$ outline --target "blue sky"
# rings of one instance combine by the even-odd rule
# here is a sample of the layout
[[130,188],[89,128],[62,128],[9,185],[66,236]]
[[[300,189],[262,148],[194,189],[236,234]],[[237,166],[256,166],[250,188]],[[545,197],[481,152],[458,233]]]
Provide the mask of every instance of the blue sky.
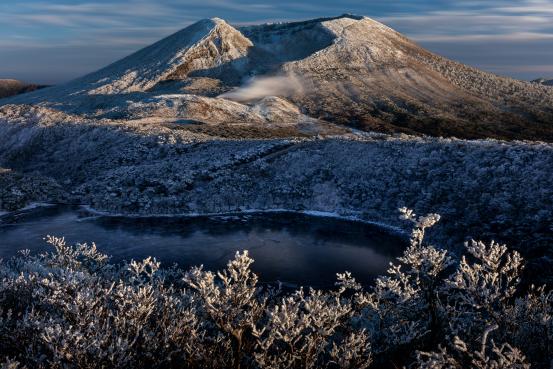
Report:
[[553,77],[553,0],[447,0],[435,1],[401,0],[392,1],[354,0],[267,1],[259,0],[31,0],[1,0],[0,8],[0,78],[16,78],[39,83],[60,83],[95,70],[131,53],[200,19],[217,16],[236,24],[297,20],[350,13],[369,16],[394,28],[431,50],[451,58],[495,73],[526,79],[542,76]]

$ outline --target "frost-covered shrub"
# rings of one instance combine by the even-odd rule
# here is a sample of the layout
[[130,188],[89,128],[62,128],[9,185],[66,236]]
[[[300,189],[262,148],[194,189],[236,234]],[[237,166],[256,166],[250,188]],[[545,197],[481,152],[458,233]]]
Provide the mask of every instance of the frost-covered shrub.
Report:
[[335,290],[301,289],[287,292],[276,287],[261,287],[250,267],[253,261],[246,252],[236,254],[225,270],[215,273],[198,268],[185,272],[175,267],[164,270],[153,258],[115,265],[92,244],[67,245],[63,238],[47,237],[55,251],[35,256],[25,251],[0,263],[0,359],[2,368],[247,368],[379,368],[384,367],[500,369],[509,368],[549,368],[553,350],[553,294],[545,287],[534,287],[522,292],[519,283],[523,262],[519,255],[496,243],[471,242],[466,244],[468,255],[458,258],[435,246],[424,244],[425,230],[440,220],[436,214],[418,217],[407,209],[401,209],[403,219],[413,223],[411,243],[396,265],[391,265],[387,276],[378,278],[372,287],[365,289],[348,273],[338,274]]

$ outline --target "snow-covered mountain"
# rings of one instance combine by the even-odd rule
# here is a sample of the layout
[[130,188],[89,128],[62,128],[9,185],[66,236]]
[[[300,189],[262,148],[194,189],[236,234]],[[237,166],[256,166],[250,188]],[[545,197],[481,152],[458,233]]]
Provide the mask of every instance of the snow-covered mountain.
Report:
[[428,51],[383,24],[366,17],[345,15],[339,17],[297,22],[235,27],[218,18],[200,21],[105,68],[64,85],[6,100],[1,103],[37,104],[89,117],[119,119],[140,119],[153,118],[188,119],[209,123],[239,122],[246,123],[270,122],[274,123],[325,122],[371,131],[422,133],[439,136],[512,138],[553,141],[553,90],[542,85],[496,76],[443,58]]
[[189,75],[199,71],[219,68],[227,64],[238,66],[240,59],[245,57],[252,43],[239,32],[221,19],[215,18],[200,21],[185,29],[124,59],[88,76],[82,81],[93,89],[87,88],[89,94],[114,94],[141,91],[147,91],[155,88],[160,82],[185,79]]

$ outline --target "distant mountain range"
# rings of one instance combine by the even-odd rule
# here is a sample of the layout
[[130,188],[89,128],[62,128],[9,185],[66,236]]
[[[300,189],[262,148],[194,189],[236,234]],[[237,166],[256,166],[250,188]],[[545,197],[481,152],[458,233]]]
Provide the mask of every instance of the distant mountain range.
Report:
[[543,78],[539,78],[534,80],[531,82],[547,86],[553,86],[553,79],[548,79],[550,80]]
[[310,20],[302,22],[235,27],[218,18],[202,20],[109,66],[67,84],[6,100],[0,103],[39,104],[74,114],[84,114],[89,117],[130,120],[151,118],[188,120],[207,123],[241,122],[254,124],[275,122],[295,124],[317,121],[367,131],[392,132],[466,138],[523,139],[553,141],[553,90],[543,85],[501,77],[443,58],[424,49],[390,28],[367,17],[345,15],[340,17]]
[[12,79],[0,79],[0,98],[4,98],[24,93],[31,92],[48,86],[41,85],[24,83],[24,82]]

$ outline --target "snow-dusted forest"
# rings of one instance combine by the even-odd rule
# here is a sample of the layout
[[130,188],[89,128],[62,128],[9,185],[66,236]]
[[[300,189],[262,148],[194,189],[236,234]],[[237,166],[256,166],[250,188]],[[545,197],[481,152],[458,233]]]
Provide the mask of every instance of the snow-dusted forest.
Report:
[[185,272],[176,268],[163,268],[153,258],[115,265],[92,244],[67,245],[63,238],[47,237],[53,251],[37,256],[25,252],[0,264],[0,350],[5,359],[3,368],[42,367],[65,368],[375,368],[385,367],[514,369],[525,368],[549,368],[553,346],[553,294],[544,287],[533,287],[524,291],[518,288],[524,261],[519,254],[500,244],[472,241],[465,244],[465,255],[459,260],[440,247],[424,242],[425,231],[441,219],[436,213],[419,218],[410,210],[401,208],[401,219],[412,224],[411,244],[395,264],[390,266],[387,276],[380,277],[370,289],[364,290],[349,273],[338,274],[335,289],[328,291],[305,289],[290,291],[259,285],[257,276],[249,269],[253,261],[246,251],[237,253],[224,270],[215,273],[198,267]]
[[274,138],[261,138],[250,127],[213,125],[200,132],[197,125],[169,125],[105,121],[100,123],[43,109],[5,107],[0,133],[9,139],[0,142],[0,159],[9,169],[0,173],[0,208],[13,210],[35,202],[64,202],[86,204],[95,209],[112,213],[149,215],[172,214],[199,214],[281,209],[305,211],[322,211],[379,223],[406,230],[397,217],[397,209],[406,206],[420,213],[438,212],[442,215],[441,226],[429,234],[431,240],[457,251],[465,239],[473,238],[507,243],[528,257],[532,267],[526,272],[535,283],[550,282],[553,211],[553,146],[547,143],[486,140],[473,141],[373,134],[343,134],[339,136],[307,137],[296,131],[287,131],[288,138],[278,138],[279,127],[264,127],[264,134],[274,134]]

